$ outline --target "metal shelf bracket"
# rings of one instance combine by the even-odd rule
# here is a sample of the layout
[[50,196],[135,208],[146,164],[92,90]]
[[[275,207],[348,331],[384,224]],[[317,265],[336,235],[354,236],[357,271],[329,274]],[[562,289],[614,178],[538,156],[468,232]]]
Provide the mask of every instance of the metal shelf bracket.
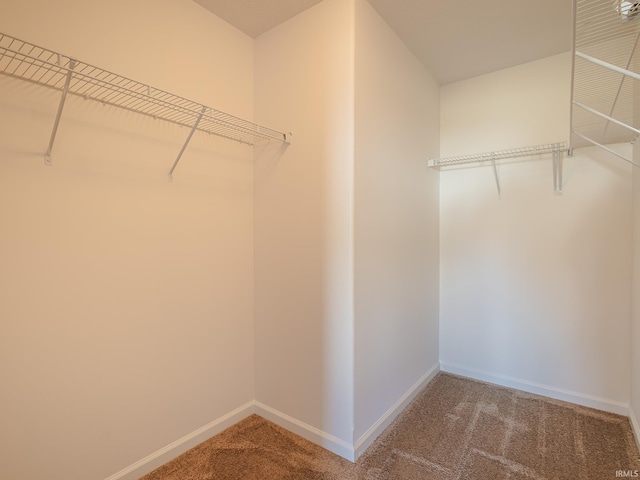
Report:
[[186,140],[182,147],[169,172],[168,177],[170,182],[173,181],[173,173],[183,154],[188,145],[200,122],[207,108],[206,106],[202,106],[201,112],[190,131]]
[[[62,113],[65,103],[73,73],[76,63],[74,60],[70,60],[67,73],[59,104],[54,123],[47,150],[44,156],[45,165],[52,166],[52,159],[51,155]],[[58,59],[58,65],[61,65],[61,59],[60,55],[57,55]]]
[[559,194],[562,194],[563,182],[563,152],[560,148],[552,153],[553,176],[554,182],[554,191]]
[[498,194],[500,197],[501,193],[501,189],[500,184],[495,156],[492,156],[491,160],[492,162],[494,175],[496,183]]

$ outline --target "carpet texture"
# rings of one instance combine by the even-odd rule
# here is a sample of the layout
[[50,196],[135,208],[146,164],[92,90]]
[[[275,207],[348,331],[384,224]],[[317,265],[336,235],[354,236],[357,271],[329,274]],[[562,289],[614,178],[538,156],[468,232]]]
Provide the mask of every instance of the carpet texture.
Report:
[[640,456],[627,418],[447,374],[440,373],[376,441],[355,464],[349,462],[255,415],[249,417],[144,477],[140,480],[193,480],[252,479],[373,480],[601,480],[627,477],[640,469]]

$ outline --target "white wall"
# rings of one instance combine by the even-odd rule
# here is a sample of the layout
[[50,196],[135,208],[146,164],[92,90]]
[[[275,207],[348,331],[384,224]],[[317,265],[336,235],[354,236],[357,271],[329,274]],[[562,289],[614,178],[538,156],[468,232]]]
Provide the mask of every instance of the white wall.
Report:
[[[633,217],[632,224],[633,232],[632,236],[633,246],[632,303],[631,334],[631,354],[632,358],[630,383],[631,387],[630,418],[638,444],[640,448],[640,168],[633,167]],[[634,127],[640,126],[640,86],[636,81],[634,85],[633,108]],[[633,149],[633,160],[640,165],[640,149],[635,142]],[[635,67],[637,72],[640,64],[636,62]]]
[[437,156],[439,149],[439,86],[419,62],[366,0],[357,0],[355,23],[355,207],[354,216],[355,256],[355,438],[358,447],[369,444],[382,429],[370,431],[380,421],[390,421],[400,409],[398,402],[424,384],[437,369],[438,362],[439,202],[439,173],[426,167],[426,156]]
[[[196,135],[177,170],[173,184],[167,181],[167,172],[187,135],[187,130],[70,97],[64,113],[54,150],[54,167],[44,167],[43,157],[60,94],[2,77],[0,82],[0,319],[0,477],[8,479],[101,480],[253,400],[252,151],[227,141]],[[253,41],[193,3],[177,0],[97,3],[84,1],[4,0],[0,20],[1,31],[250,119],[253,111]]]
[[[441,359],[444,369],[626,414],[629,399],[630,351],[628,342],[631,286],[631,178],[628,165],[612,156],[592,149],[579,149],[573,158],[565,160],[564,195],[554,195],[550,159],[503,164],[499,168],[503,196],[498,197],[491,167],[469,168],[441,173],[441,338]],[[448,156],[567,140],[570,60],[568,53],[441,87],[441,156]],[[629,145],[618,147],[629,152]]]
[[[633,170],[633,271],[632,338],[631,348],[632,356],[631,379],[631,418],[637,441],[640,447],[640,168],[634,167]],[[633,150],[634,158],[636,163],[640,164],[640,149],[635,143]],[[640,103],[635,97],[636,105],[636,113],[640,108]]]
[[284,130],[294,130],[293,144],[283,150],[278,144],[256,149],[255,168],[255,349],[256,398],[263,414],[347,457],[352,454],[353,404],[353,252],[352,232],[353,158],[353,0],[326,0],[261,36],[255,41],[255,109],[256,121]]

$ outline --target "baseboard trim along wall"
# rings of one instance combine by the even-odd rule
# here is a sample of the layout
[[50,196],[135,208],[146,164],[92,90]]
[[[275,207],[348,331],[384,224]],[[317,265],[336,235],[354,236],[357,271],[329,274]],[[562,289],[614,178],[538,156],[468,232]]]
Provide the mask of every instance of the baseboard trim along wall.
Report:
[[303,422],[257,401],[250,402],[217,419],[116,473],[104,480],[136,480],[220,432],[252,414],[256,414],[352,462],[356,460],[409,404],[422,389],[427,386],[440,370],[440,365],[436,364],[426,373],[373,425],[365,433],[354,445]]
[[427,372],[356,441],[354,445],[263,404],[256,401],[251,401],[240,407],[177,440],[105,479],[106,480],[136,480],[206,440],[253,414],[257,414],[270,421],[352,462],[357,460],[375,440],[410,403],[422,389],[426,387],[436,375],[440,371],[548,397],[629,417],[636,440],[640,449],[640,425],[634,411],[626,404],[579,393],[465,367],[440,361]]
[[490,383],[552,398],[625,416],[629,416],[629,405],[624,403],[558,388],[501,375],[448,363],[441,362],[441,369],[442,371]]
[[296,434],[350,461],[354,462],[354,448],[348,442],[327,433],[268,406],[256,401],[255,404],[255,413],[295,434]]
[[110,476],[106,480],[136,480],[166,463],[199,444],[254,413],[254,402],[252,401],[244,405],[192,432],[177,440],[120,471]]
[[411,402],[423,388],[427,386],[440,370],[440,364],[438,363],[427,372],[392,406],[355,442],[355,460],[357,460],[375,440],[392,422]]
[[635,414],[634,410],[630,407],[629,410],[629,417],[637,445],[640,450],[640,424],[638,423],[638,419]]

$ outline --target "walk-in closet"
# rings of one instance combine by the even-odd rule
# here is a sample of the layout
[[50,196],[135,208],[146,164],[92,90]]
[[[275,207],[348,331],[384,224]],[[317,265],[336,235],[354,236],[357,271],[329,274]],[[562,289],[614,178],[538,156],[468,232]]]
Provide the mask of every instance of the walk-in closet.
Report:
[[0,479],[13,480],[169,480],[231,478],[395,479],[482,480],[486,478],[595,479],[637,476],[640,469],[640,175],[640,4],[632,0],[539,0],[534,2],[393,0],[111,0],[1,0],[0,19]]

